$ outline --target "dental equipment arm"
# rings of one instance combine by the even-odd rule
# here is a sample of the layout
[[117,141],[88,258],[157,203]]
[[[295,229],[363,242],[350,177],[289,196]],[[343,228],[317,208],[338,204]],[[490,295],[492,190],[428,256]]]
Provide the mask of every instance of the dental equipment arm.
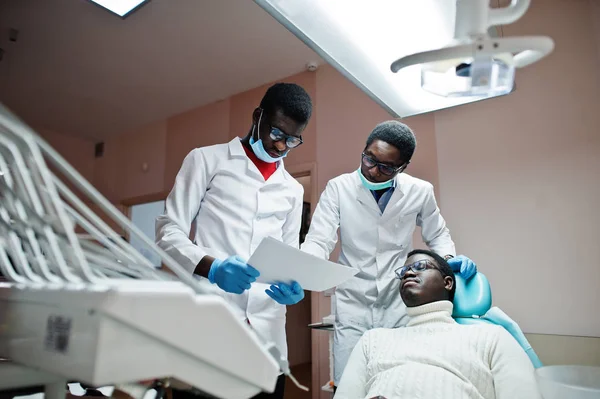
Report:
[[488,0],[456,0],[456,11],[454,39],[444,47],[412,54],[399,58],[391,64],[390,69],[394,74],[408,67],[422,64],[421,71],[422,88],[432,93],[447,97],[490,97],[508,94],[514,89],[514,80],[515,68],[521,68],[537,62],[552,52],[555,44],[551,38],[542,36],[504,37],[490,37],[487,30],[493,26],[513,23],[524,15],[530,4],[530,0],[512,0],[510,6],[501,8],[490,8]]
[[[206,281],[199,281],[140,231],[40,137],[0,105],[0,271],[9,281],[0,284],[0,356],[12,361],[0,363],[0,390],[14,388],[18,382],[26,386],[45,385],[48,399],[64,398],[66,381],[80,381],[94,386],[115,385],[127,390],[139,380],[167,380],[191,386],[215,396],[236,399],[248,398],[262,391],[273,392],[280,370],[289,374],[289,368],[267,343],[262,342],[247,324],[237,318],[230,307],[221,297],[212,294],[216,288]],[[151,253],[158,256],[171,273],[156,268],[91,210],[90,203],[96,205],[127,233],[140,239]],[[87,198],[81,199],[53,171],[59,172]],[[142,388],[132,390],[134,396],[141,396]]]

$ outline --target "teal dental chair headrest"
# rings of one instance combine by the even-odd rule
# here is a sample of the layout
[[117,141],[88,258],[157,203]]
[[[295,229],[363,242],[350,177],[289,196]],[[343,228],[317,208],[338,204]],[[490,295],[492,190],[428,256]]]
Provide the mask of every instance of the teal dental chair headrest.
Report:
[[492,296],[489,282],[485,275],[478,271],[471,279],[466,280],[459,273],[455,274],[456,291],[453,303],[454,303],[453,317],[456,318],[464,317],[483,316],[489,311],[492,305]]
[[454,305],[453,316],[457,323],[466,325],[473,324],[488,323],[498,325],[504,327],[513,337],[523,349],[531,361],[535,368],[543,367],[542,363],[516,322],[509,317],[497,307],[492,308],[492,298],[490,285],[488,280],[483,273],[478,272],[471,279],[466,280],[459,274],[455,274],[456,290],[454,300]]

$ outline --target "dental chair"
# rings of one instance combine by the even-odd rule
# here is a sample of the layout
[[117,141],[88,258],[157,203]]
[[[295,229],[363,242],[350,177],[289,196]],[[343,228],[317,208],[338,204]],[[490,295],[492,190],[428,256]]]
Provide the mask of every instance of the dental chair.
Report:
[[543,367],[542,363],[524,335],[518,324],[497,307],[492,307],[492,297],[490,285],[488,280],[484,274],[478,272],[471,279],[466,280],[458,274],[455,275],[456,281],[456,289],[454,301],[454,305],[453,318],[460,324],[473,324],[486,323],[499,325],[505,328],[517,341],[525,351],[535,368]]

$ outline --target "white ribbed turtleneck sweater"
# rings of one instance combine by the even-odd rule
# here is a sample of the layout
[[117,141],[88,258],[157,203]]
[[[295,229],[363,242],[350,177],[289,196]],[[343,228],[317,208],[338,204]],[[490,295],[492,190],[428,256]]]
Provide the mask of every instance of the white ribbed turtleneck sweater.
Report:
[[388,399],[404,398],[416,399],[541,399],[534,375],[534,369],[528,357],[513,337],[500,326],[483,324],[479,325],[458,325],[451,317],[453,306],[451,302],[441,301],[406,309],[411,318],[407,326],[394,329],[374,329],[365,333],[353,351],[340,382],[335,399],[362,399],[382,396]]

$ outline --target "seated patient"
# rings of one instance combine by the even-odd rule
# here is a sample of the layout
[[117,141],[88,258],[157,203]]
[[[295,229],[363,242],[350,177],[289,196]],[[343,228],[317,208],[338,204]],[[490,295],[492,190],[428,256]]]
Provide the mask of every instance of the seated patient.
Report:
[[494,325],[459,325],[452,317],[455,280],[452,270],[444,259],[431,251],[415,250],[410,253],[404,266],[395,272],[400,281],[400,294],[406,306],[410,320],[406,327],[391,329],[373,329],[364,334],[354,349],[346,367],[334,398],[341,399],[384,397],[388,399],[400,398],[421,399],[536,399],[541,398],[537,386],[531,361],[516,341],[504,328]]

